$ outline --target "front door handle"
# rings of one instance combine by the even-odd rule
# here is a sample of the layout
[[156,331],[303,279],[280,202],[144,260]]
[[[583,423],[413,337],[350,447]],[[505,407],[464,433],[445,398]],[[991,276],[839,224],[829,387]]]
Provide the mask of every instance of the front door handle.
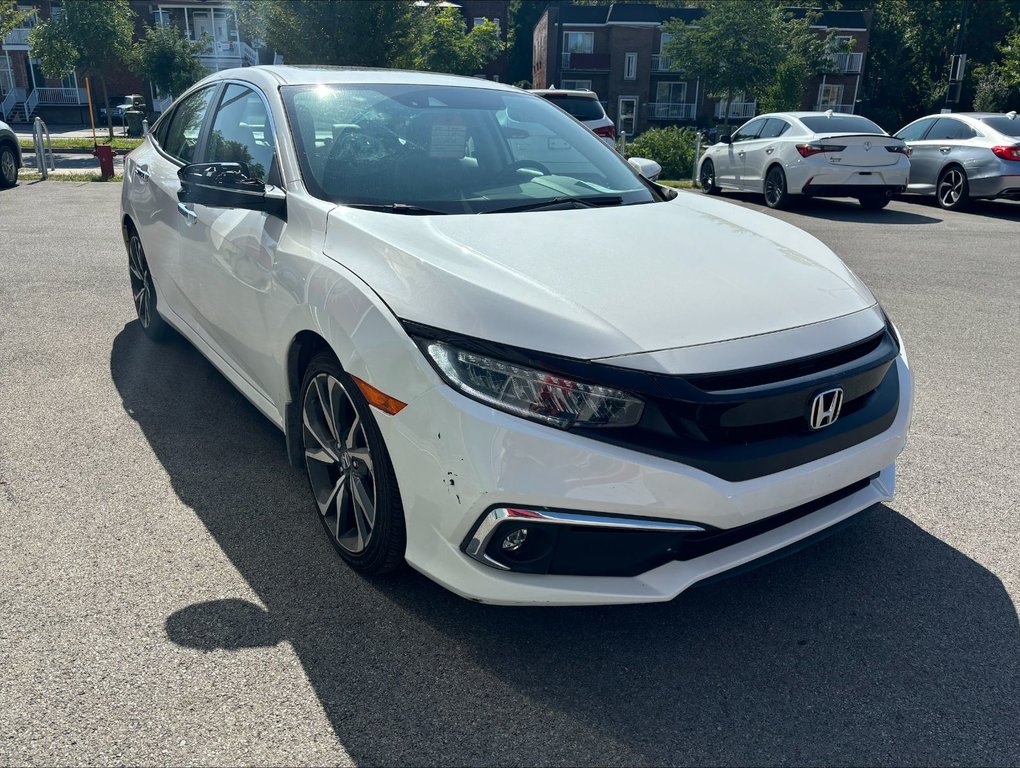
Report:
[[739,151],[738,154],[738,156],[743,157],[745,156],[745,151]]
[[939,147],[939,151],[943,153],[947,153],[951,151],[951,147],[947,146],[941,146],[943,147]]
[[135,164],[134,169],[134,173],[140,178],[144,181],[146,181],[150,178],[150,174],[146,166]]
[[774,148],[770,147],[765,150],[766,155],[767,154],[771,154],[774,152]]
[[178,203],[177,207],[180,214],[184,216],[189,226],[194,224],[197,220],[198,217],[196,213],[184,203]]

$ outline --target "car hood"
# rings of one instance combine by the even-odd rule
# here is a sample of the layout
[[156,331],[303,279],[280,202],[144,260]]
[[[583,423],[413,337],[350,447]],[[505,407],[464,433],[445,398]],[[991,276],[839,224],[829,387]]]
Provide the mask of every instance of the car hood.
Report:
[[324,253],[362,278],[400,318],[501,343],[581,359],[609,357],[715,343],[809,325],[852,314],[875,304],[874,296],[826,246],[803,231],[774,218],[729,203],[684,193],[672,201],[645,205],[481,215],[417,216],[391,214],[339,207],[330,212]]

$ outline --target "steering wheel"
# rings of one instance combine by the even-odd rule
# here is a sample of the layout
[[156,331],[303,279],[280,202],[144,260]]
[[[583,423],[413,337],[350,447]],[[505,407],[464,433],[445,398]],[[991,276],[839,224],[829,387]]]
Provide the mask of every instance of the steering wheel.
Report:
[[540,175],[552,175],[552,174],[549,168],[543,164],[534,160],[526,159],[515,162],[509,166],[508,170],[512,171],[527,170],[537,170]]

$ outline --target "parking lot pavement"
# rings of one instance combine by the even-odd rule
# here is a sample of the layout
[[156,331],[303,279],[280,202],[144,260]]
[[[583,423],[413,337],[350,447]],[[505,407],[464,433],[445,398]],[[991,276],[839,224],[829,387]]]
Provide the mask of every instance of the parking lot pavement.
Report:
[[134,322],[117,219],[118,185],[35,183],[0,192],[0,662],[0,764],[682,764],[1020,765],[1020,670],[1017,398],[1020,291],[1019,207],[999,203],[960,215],[910,200],[873,214],[843,202],[819,202],[781,215],[825,240],[872,287],[902,331],[918,381],[912,439],[902,459],[897,498],[835,537],[754,572],[691,590],[669,604],[607,609],[507,609],[478,605],[453,596],[411,571],[383,579],[359,579],[343,566],[323,537],[303,477],[287,465],[282,436],[185,342],[151,345]]

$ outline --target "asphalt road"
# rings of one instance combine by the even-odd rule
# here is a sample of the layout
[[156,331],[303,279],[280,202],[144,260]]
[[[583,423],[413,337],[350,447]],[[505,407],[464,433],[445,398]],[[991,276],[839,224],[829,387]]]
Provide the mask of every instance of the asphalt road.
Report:
[[286,464],[282,436],[184,342],[151,345],[135,323],[117,222],[118,185],[45,182],[0,193],[0,764],[373,764],[640,765],[687,764],[1020,765],[1020,443],[1019,439],[1020,205],[997,203],[955,215],[915,201],[870,214],[849,203],[819,202],[783,215],[828,242],[874,289],[906,338],[918,392],[911,442],[902,458],[897,497],[836,537],[751,573],[691,590],[669,604],[608,609],[507,609],[477,605],[453,596],[413,572],[371,581],[351,575],[322,536],[304,478]]

